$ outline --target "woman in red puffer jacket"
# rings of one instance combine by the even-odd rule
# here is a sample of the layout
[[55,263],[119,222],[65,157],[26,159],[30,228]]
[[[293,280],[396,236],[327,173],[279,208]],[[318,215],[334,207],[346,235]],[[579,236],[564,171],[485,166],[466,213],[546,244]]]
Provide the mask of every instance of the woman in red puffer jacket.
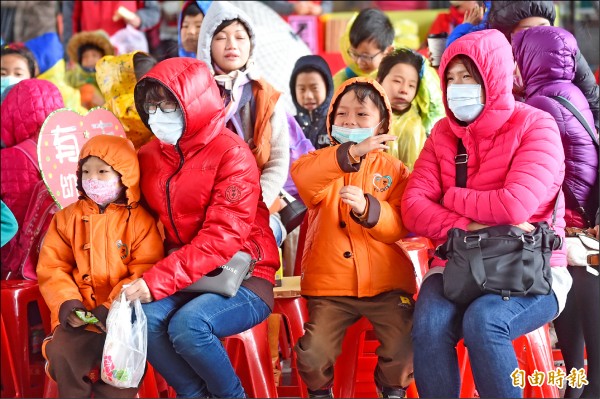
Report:
[[[160,62],[137,83],[134,93],[136,107],[141,118],[158,138],[143,146],[139,152],[142,192],[150,210],[156,214],[165,228],[167,257],[158,263],[127,289],[128,297],[141,299],[148,321],[148,360],[175,390],[180,397],[246,397],[241,384],[219,339],[244,331],[263,321],[270,313],[273,306],[274,273],[279,267],[278,249],[269,226],[269,211],[262,200],[258,167],[249,146],[236,134],[225,127],[225,113],[217,85],[205,63],[191,58],[175,58]],[[188,286],[226,263],[241,249],[257,261],[251,277],[243,282],[236,295],[230,298],[212,293],[181,292]]]

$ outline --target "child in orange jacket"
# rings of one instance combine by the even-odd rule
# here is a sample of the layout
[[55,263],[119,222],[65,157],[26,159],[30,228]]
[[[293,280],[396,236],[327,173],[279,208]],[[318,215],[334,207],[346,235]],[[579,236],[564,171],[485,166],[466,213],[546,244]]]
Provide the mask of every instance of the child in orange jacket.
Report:
[[38,281],[42,295],[51,311],[53,334],[44,341],[43,350],[49,376],[58,383],[59,397],[105,397],[135,397],[138,388],[121,389],[106,384],[89,372],[100,366],[106,335],[104,325],[112,302],[119,294],[123,286],[137,279],[163,257],[162,240],[154,219],[140,204],[139,178],[140,174],[137,156],[131,141],[116,136],[100,135],[90,139],[81,149],[77,173],[80,199],[55,214],[43,243],[37,268]]
[[413,302],[411,298],[415,291],[414,271],[410,262],[394,244],[408,233],[400,217],[400,203],[409,172],[402,162],[385,152],[389,148],[385,143],[397,139],[390,133],[391,107],[383,88],[371,78],[360,77],[345,81],[334,96],[327,117],[327,130],[333,145],[304,155],[292,165],[292,176],[302,199],[309,209],[309,224],[302,262],[301,293],[308,298],[309,321],[305,327],[305,334],[296,345],[298,369],[312,396],[330,397],[333,380],[333,366],[340,352],[346,329],[364,316],[371,322],[381,345],[377,351],[379,358],[375,373],[377,389],[383,397],[403,397],[406,388],[412,381],[412,350],[411,335]]

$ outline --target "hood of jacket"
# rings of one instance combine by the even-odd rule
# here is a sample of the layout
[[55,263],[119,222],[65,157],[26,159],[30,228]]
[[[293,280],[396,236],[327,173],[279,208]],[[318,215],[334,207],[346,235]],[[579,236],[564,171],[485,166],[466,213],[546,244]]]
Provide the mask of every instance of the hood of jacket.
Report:
[[514,26],[523,19],[530,17],[540,17],[548,19],[553,26],[556,16],[556,12],[554,6],[553,1],[502,1],[492,0],[488,16],[488,27],[492,29],[496,29],[500,31],[508,38],[510,35]]
[[296,97],[296,89],[295,91],[297,77],[299,73],[303,72],[308,68],[313,68],[317,70],[323,78],[326,86],[326,97],[323,103],[316,108],[313,112],[321,115],[326,112],[333,96],[334,90],[332,75],[329,67],[325,60],[321,56],[315,55],[306,55],[308,56],[303,56],[298,59],[293,69],[290,81],[290,91],[294,105],[299,113],[302,112],[308,115],[308,111],[299,104]]
[[561,28],[549,26],[538,26],[519,32],[513,37],[512,44],[515,60],[519,68],[525,88],[526,97],[530,97],[542,88],[550,83],[571,82],[575,76],[576,58],[578,51],[577,41],[571,33]]
[[178,55],[181,57],[185,57],[196,58],[196,53],[187,51],[183,48],[181,36],[181,29],[183,21],[183,16],[184,12],[191,4],[195,3],[200,9],[205,17],[211,4],[212,0],[205,1],[199,0],[186,0],[183,5],[180,13],[178,16],[178,22],[177,26],[178,34]]
[[11,147],[27,139],[32,139],[37,143],[40,130],[46,118],[54,111],[64,107],[63,98],[58,88],[51,82],[44,80],[32,78],[24,80],[14,85],[6,97],[1,108],[1,139],[3,144],[7,147]]
[[245,70],[249,78],[253,80],[258,80],[259,76],[255,63],[256,35],[256,31],[250,17],[242,10],[225,1],[214,1],[211,5],[204,17],[201,28],[198,43],[198,49],[196,57],[207,64],[211,74],[215,75],[215,71],[211,54],[211,43],[216,30],[222,22],[229,20],[238,19],[244,24],[249,34],[251,46],[248,60],[245,66]]
[[386,118],[388,123],[383,132],[389,132],[392,121],[392,110],[391,105],[383,87],[374,79],[367,77],[355,77],[346,81],[338,88],[333,97],[327,115],[327,132],[332,143],[338,144],[331,135],[331,127],[335,123],[333,123],[335,116],[333,112],[335,106],[346,87],[354,83],[365,83],[374,87],[384,102],[387,112]]
[[134,103],[134,90],[136,83],[136,78],[134,64],[134,56],[141,51],[133,51],[135,52],[114,56],[106,56],[99,60],[96,65],[96,80],[100,90],[106,102],[103,107],[115,114],[123,126],[128,138],[133,142],[135,148],[139,148],[154,137],[152,133],[142,121],[138,113]]
[[[512,93],[514,65],[511,46],[504,35],[498,30],[485,30],[470,33],[455,41],[444,51],[440,63],[439,71],[444,105],[450,127],[457,137],[465,138],[467,130],[481,138],[486,137],[491,137],[511,116],[515,107],[515,101]],[[479,116],[467,126],[461,126],[448,107],[445,74],[449,63],[456,55],[465,55],[472,59],[483,79],[485,94],[485,105]]]
[[101,159],[121,175],[121,182],[126,188],[126,196],[128,205],[139,202],[140,198],[140,190],[139,185],[140,175],[140,171],[138,159],[136,151],[131,141],[122,137],[107,135],[98,135],[89,139],[81,148],[77,170],[77,182],[79,191],[81,195],[86,196],[81,184],[82,176],[81,172],[82,160],[90,156],[94,156]]
[[[216,136],[222,129],[225,123],[225,115],[222,101],[218,87],[208,68],[207,64],[195,59],[178,57],[164,60],[151,69],[137,84],[134,91],[135,105],[140,116],[147,128],[151,130],[148,124],[148,115],[143,108],[148,84],[152,81],[158,82],[174,95],[181,108],[184,120],[184,126],[182,135],[177,145],[185,156],[202,148]],[[161,142],[163,152],[175,147]]]

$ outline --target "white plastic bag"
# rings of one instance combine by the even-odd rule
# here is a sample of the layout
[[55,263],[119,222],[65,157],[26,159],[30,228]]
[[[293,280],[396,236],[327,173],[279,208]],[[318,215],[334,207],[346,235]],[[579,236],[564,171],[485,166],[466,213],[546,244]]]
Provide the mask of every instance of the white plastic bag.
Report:
[[[147,320],[139,299],[132,302],[127,300],[123,289],[119,297],[114,300],[109,312],[106,325],[107,335],[103,351],[101,377],[103,381],[110,385],[121,388],[134,388],[138,386],[144,374],[146,364],[147,342]],[[135,317],[132,321],[132,312]]]

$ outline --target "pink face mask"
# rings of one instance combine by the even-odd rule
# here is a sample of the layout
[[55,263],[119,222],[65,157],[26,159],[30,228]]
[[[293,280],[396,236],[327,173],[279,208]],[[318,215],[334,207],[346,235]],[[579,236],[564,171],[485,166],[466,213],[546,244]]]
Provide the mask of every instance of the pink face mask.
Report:
[[92,179],[82,180],[82,185],[87,196],[99,205],[103,207],[118,199],[124,187],[118,187],[119,178],[115,177],[114,179],[108,180],[104,180]]

